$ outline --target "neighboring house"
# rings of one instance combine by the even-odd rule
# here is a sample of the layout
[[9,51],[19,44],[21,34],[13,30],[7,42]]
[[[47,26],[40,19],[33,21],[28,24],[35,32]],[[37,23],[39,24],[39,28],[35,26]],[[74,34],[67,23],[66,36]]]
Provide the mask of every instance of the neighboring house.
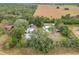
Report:
[[15,26],[8,24],[0,24],[0,28],[8,30],[10,30]]
[[15,26],[11,25],[6,25],[4,27],[6,30],[10,30]]
[[43,27],[43,30],[47,32],[50,32],[48,29],[51,27],[47,25]]

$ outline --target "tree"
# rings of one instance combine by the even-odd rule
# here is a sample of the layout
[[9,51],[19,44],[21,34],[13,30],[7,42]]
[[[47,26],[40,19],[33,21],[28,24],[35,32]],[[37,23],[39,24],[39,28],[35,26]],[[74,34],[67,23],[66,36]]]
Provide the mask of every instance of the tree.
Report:
[[58,19],[54,20],[54,22],[57,29],[58,27],[58,29],[63,25],[64,25],[61,19]]
[[14,27],[11,31],[10,34],[13,36],[18,37],[16,38],[21,39],[21,37],[25,32],[26,28],[27,30],[28,22],[27,21],[22,19],[20,19],[16,20],[16,22],[14,23]]
[[14,24],[14,28],[12,28],[12,30],[10,32],[11,37],[12,37],[11,41],[9,45],[11,48],[17,45],[18,46],[21,44],[19,43],[22,38],[22,36],[25,32],[26,28],[27,30],[28,22],[26,20],[22,19],[17,19],[19,20],[16,20]]
[[1,35],[5,34],[5,30],[0,28],[0,35]]
[[42,27],[44,25],[43,20],[41,17],[35,17],[34,22],[33,20],[33,24],[37,26],[38,27]]
[[62,39],[61,42],[61,46],[64,47],[71,47],[72,45],[70,40],[68,39],[70,38],[65,38],[67,39]]
[[4,16],[0,14],[0,22],[3,20]]
[[60,32],[63,33],[61,34],[68,37],[70,32],[67,26],[61,26],[60,28]]
[[61,7],[57,6],[56,9],[59,9]]
[[9,24],[9,21],[6,19],[4,19],[0,22],[3,24]]
[[19,39],[21,39],[21,37],[25,32],[25,31],[24,27],[20,26],[21,27],[15,27],[12,29],[10,34],[13,36],[14,36]]
[[13,36],[9,44],[9,48],[13,48],[15,45],[16,47],[16,45],[18,42],[17,38]]
[[15,27],[19,27],[22,26],[26,29],[28,25],[28,21],[24,19],[17,19],[14,24]]
[[47,37],[46,33],[40,30],[38,30],[34,32],[33,33],[31,40],[27,40],[27,46],[31,47],[35,49],[39,49],[38,50],[43,52],[46,53],[50,50],[48,49],[52,49],[53,47],[53,41],[49,38]]

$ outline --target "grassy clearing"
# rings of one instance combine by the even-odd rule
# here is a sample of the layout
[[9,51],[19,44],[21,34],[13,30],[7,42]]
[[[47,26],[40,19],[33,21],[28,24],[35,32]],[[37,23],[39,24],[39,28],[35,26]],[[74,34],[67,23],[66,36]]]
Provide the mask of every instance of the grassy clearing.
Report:
[[65,37],[63,37],[60,33],[56,32],[52,33],[49,33],[49,38],[50,38],[55,41],[62,41],[60,40],[65,39]]

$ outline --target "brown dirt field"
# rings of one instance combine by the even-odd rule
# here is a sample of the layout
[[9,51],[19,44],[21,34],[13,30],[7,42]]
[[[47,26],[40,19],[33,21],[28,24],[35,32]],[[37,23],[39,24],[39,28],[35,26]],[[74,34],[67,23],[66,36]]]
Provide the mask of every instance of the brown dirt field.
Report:
[[42,16],[52,18],[61,18],[61,16],[68,14],[70,14],[72,16],[79,15],[79,7],[72,7],[74,8],[69,7],[68,6],[69,10],[64,10],[65,7],[62,7],[61,9],[61,5],[59,9],[56,9],[57,6],[53,6],[55,7],[48,5],[38,5],[38,6],[35,13],[34,12],[34,16]]

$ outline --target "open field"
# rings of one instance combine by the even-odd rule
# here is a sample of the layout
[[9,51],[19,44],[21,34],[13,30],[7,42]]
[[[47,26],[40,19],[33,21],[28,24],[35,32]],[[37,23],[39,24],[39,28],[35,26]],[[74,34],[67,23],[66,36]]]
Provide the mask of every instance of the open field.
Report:
[[[71,14],[69,15],[74,16],[79,15],[79,7],[77,6],[73,6],[71,5],[69,6],[70,5],[66,6],[61,5],[63,6],[59,6],[58,5],[59,9],[57,9],[57,5],[53,6],[49,5],[38,5],[36,12],[35,11],[34,16],[42,16],[52,18],[61,18],[61,16],[63,16],[67,14]],[[69,8],[69,10],[64,10],[64,8]]]

